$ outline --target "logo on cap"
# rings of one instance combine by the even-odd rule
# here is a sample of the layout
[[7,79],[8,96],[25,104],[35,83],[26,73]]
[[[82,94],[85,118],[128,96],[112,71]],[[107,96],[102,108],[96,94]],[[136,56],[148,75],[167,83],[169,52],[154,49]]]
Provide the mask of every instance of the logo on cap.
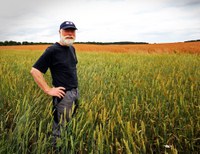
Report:
[[65,23],[68,24],[73,25],[73,23],[68,21]]

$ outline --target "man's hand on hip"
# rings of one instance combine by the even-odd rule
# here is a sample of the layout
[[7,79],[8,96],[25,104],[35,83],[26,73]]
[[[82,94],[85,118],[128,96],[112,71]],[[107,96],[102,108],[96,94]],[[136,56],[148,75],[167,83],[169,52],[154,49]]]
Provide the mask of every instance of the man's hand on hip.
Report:
[[52,87],[54,88],[50,88],[47,92],[46,90],[46,93],[51,96],[56,96],[60,98],[64,97],[65,95],[65,91],[64,93],[65,88],[63,87]]

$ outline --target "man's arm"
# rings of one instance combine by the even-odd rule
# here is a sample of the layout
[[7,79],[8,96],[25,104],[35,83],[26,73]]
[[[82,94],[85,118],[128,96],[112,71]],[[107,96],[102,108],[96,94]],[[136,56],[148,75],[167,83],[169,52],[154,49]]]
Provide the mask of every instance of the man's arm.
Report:
[[66,92],[62,91],[66,89],[63,87],[56,87],[50,88],[46,81],[45,82],[45,78],[43,76],[42,72],[41,72],[37,69],[33,67],[32,68],[30,72],[38,86],[47,94],[51,96],[55,96],[60,97],[58,98],[64,97],[65,93]]

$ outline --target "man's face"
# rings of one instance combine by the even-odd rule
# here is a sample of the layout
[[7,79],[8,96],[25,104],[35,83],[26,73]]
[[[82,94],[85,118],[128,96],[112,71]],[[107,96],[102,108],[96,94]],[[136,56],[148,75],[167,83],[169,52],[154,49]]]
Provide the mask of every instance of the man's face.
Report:
[[76,34],[75,36],[75,30],[73,29],[61,29],[60,32],[60,43],[61,41],[62,45],[67,46],[69,46],[73,44],[75,39]]

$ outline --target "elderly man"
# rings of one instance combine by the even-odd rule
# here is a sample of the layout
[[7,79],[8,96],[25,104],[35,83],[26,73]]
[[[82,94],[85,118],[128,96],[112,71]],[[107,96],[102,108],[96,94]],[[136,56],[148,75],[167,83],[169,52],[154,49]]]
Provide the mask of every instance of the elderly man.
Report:
[[[72,45],[75,39],[76,35],[76,31],[77,29],[74,23],[70,21],[64,21],[60,26],[59,32],[60,36],[60,41],[48,47],[45,51],[32,67],[31,73],[35,81],[40,88],[47,94],[53,97],[53,111],[54,115],[53,132],[54,138],[53,142],[56,143],[56,137],[60,135],[60,122],[69,121],[71,117],[72,111],[73,106],[77,107],[78,103],[78,85],[77,70],[76,66],[78,62],[77,59],[75,49]],[[53,87],[50,87],[45,80],[43,73],[45,74],[49,67],[52,78]]]

